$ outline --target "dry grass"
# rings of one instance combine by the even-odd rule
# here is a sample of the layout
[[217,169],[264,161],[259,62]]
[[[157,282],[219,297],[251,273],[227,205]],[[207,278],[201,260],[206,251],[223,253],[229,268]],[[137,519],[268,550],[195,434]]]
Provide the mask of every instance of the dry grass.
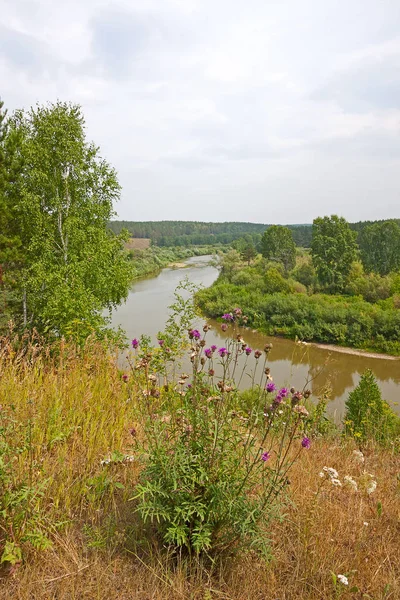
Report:
[[[15,405],[16,416],[21,423],[31,418],[36,480],[47,480],[47,491],[39,506],[53,543],[52,548],[44,552],[28,551],[24,563],[11,572],[4,569],[0,576],[0,598],[17,600],[52,599],[188,599],[317,600],[337,598],[330,572],[349,575],[350,585],[342,588],[342,598],[399,599],[400,595],[400,464],[398,456],[371,446],[367,452],[364,468],[354,461],[351,444],[337,439],[319,439],[303,455],[292,472],[285,517],[270,530],[273,558],[267,566],[255,554],[233,559],[210,570],[184,560],[173,560],[148,537],[146,543],[128,500],[139,469],[135,462],[102,468],[99,461],[113,451],[131,453],[129,428],[134,424],[134,400],[130,398],[111,357],[99,346],[93,344],[82,356],[68,347],[54,359],[32,346],[30,355],[20,354],[4,343],[0,361],[0,405]],[[336,468],[341,475],[359,476],[362,468],[375,475],[379,487],[372,496],[323,483],[318,474],[324,465]],[[26,456],[20,455],[15,464],[16,473],[23,477],[26,472]],[[124,483],[125,490],[115,489],[115,482]],[[111,483],[103,487],[105,473]],[[357,586],[360,592],[349,592],[351,586]]]

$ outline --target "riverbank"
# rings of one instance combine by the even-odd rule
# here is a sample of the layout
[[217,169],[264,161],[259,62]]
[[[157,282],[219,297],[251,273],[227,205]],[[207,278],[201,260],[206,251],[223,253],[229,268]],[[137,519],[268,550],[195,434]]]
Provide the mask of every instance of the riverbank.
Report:
[[134,269],[133,282],[144,277],[155,276],[164,268],[169,267],[175,269],[186,268],[185,260],[195,256],[203,256],[216,254],[222,249],[218,246],[195,246],[187,248],[177,247],[168,248],[164,247],[151,246],[150,248],[144,249],[132,249],[128,251],[134,265]]
[[390,355],[389,354],[377,353],[356,349],[348,347],[344,347],[336,345],[326,344],[311,343],[314,347],[339,353],[368,358],[389,360],[396,361],[400,362],[400,356]]
[[[354,348],[354,352],[364,352],[377,355],[400,356],[400,310],[390,303],[370,303],[357,296],[345,296],[322,294],[307,295],[303,290],[274,291],[273,281],[268,279],[269,291],[265,291],[265,278],[254,272],[249,279],[242,274],[248,271],[244,269],[231,281],[222,275],[208,290],[202,290],[195,296],[199,307],[207,317],[217,318],[237,307],[241,308],[248,318],[248,325],[270,336],[279,336],[295,340],[297,339],[334,348]],[[277,280],[280,285],[282,277],[278,274]]]

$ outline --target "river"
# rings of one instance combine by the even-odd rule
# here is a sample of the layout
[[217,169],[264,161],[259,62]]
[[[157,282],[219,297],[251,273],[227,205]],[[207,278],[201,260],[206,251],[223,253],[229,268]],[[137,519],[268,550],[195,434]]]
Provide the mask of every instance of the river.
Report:
[[[268,360],[275,383],[279,385],[287,385],[302,389],[306,381],[311,379],[309,386],[316,397],[328,383],[331,389],[331,400],[327,409],[337,420],[343,415],[344,403],[350,391],[358,384],[361,374],[368,368],[374,372],[384,397],[400,415],[400,360],[391,360],[387,358],[375,358],[338,352],[312,345],[299,345],[290,340],[279,338],[272,338],[251,330],[243,329],[242,334],[249,347],[262,349],[267,342],[274,344]],[[218,276],[218,270],[209,264],[210,257],[192,257],[186,261],[187,267],[183,269],[165,268],[158,275],[139,280],[133,284],[126,302],[112,313],[112,326],[121,326],[126,332],[129,339],[145,334],[151,336],[155,342],[157,333],[163,330],[168,314],[168,307],[173,301],[174,291],[180,281],[186,277],[196,285],[210,286]],[[224,346],[225,334],[221,331],[219,323],[208,321],[213,326],[207,335],[207,345]],[[197,323],[198,327],[204,323],[204,319]]]

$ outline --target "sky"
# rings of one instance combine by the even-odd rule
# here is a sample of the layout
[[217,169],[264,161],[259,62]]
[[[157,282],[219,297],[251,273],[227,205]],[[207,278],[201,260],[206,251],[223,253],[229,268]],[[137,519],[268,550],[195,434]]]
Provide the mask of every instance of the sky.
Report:
[[100,145],[102,155],[116,168],[123,191],[116,209],[119,218],[127,220],[167,220],[238,221],[269,223],[308,223],[318,216],[338,214],[351,221],[400,217],[400,0],[116,0],[112,2],[100,0],[0,0],[0,95],[10,110],[59,99],[81,104],[85,116],[88,139]]

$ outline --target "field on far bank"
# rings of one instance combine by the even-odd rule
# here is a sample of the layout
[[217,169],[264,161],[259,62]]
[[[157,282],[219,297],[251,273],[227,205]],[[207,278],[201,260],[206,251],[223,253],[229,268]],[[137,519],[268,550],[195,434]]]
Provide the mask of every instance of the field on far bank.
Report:
[[126,243],[126,249],[129,250],[144,250],[149,248],[151,244],[151,239],[149,238],[130,238]]

